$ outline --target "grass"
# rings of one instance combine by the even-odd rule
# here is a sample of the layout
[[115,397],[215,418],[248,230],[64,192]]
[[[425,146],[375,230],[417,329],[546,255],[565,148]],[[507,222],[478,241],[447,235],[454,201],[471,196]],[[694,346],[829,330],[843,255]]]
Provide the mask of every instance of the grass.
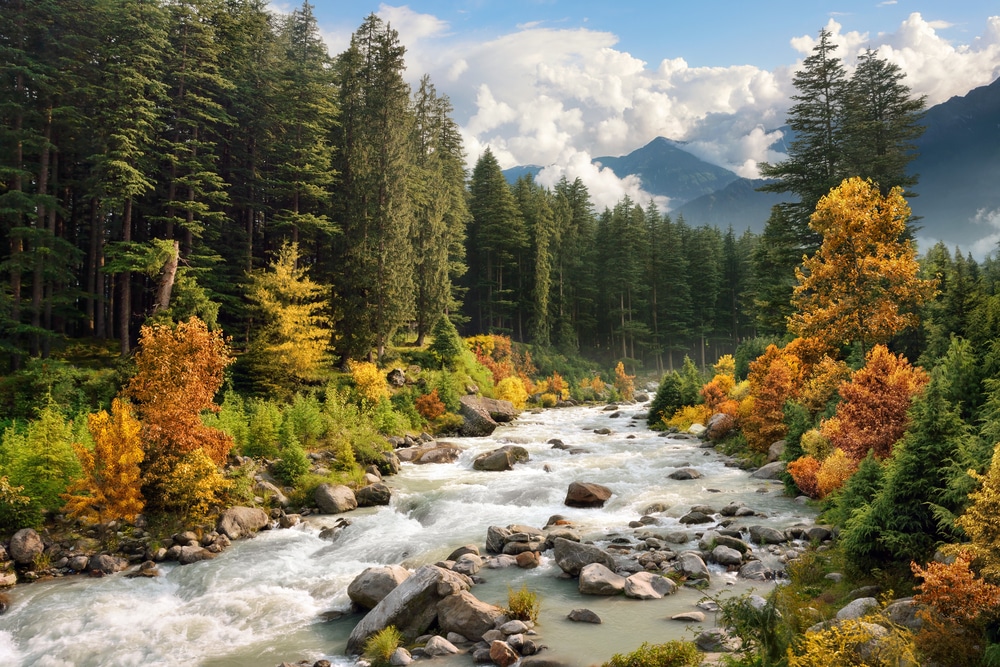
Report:
[[512,619],[526,621],[537,622],[540,610],[540,603],[537,593],[528,589],[525,584],[520,589],[516,590],[508,587],[508,603],[505,610],[506,615]]
[[402,635],[398,629],[390,625],[369,637],[364,644],[363,656],[371,663],[372,667],[387,667],[393,654],[399,647],[403,639]]

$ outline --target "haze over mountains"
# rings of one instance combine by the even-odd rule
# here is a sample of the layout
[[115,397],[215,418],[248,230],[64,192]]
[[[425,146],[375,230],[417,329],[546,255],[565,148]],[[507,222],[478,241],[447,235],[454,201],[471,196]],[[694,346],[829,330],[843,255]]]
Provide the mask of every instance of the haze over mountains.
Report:
[[[926,131],[918,142],[918,154],[909,169],[920,176],[910,203],[914,215],[920,216],[917,238],[922,252],[940,239],[951,247],[958,246],[980,259],[996,250],[1000,235],[1000,83],[1000,78],[989,85],[974,89],[964,96],[953,98],[928,110],[924,118]],[[668,198],[671,215],[682,215],[689,225],[707,224],[725,228],[731,225],[738,233],[748,229],[760,233],[774,204],[788,200],[788,196],[756,191],[763,181],[743,178],[729,170],[707,162],[686,151],[684,143],[658,137],[646,145],[624,156],[595,158],[594,162],[610,169],[621,179],[633,174],[641,180],[643,190],[655,196]],[[542,167],[521,165],[503,172],[511,182],[526,173],[538,174]]]

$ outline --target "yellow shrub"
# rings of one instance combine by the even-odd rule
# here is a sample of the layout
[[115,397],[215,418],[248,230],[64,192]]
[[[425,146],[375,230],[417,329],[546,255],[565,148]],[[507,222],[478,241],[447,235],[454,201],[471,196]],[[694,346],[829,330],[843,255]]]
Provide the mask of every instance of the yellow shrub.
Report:
[[534,384],[534,393],[544,394],[549,392],[549,385],[548,380],[543,379]]
[[807,633],[795,652],[789,649],[788,658],[788,667],[851,667],[862,665],[869,667],[893,667],[906,664],[919,664],[915,654],[912,635],[906,629],[896,628],[886,631],[879,625],[861,620],[844,620],[834,627],[819,631]]
[[519,410],[523,410],[527,400],[528,394],[523,382],[518,376],[511,376],[502,379],[496,387],[495,392],[495,397],[500,400],[506,400],[512,403],[515,409]]
[[833,447],[829,440],[817,429],[811,429],[803,434],[800,441],[801,447],[805,453],[813,457],[819,461],[826,459],[833,451]]
[[222,475],[218,467],[201,448],[181,457],[165,476],[159,486],[163,491],[162,506],[181,515],[184,520],[194,522],[203,522],[209,517],[215,508],[222,505],[226,494],[231,486],[231,482]]
[[842,449],[837,448],[823,461],[816,475],[816,479],[820,497],[824,497],[833,491],[841,488],[857,469],[859,464],[847,456]]
[[750,384],[746,379],[735,384],[729,392],[731,399],[741,402],[750,395]]
[[543,393],[540,398],[540,402],[542,406],[548,408],[555,407],[558,401],[558,399],[556,395],[552,393]]
[[732,378],[735,377],[735,358],[731,355],[728,354],[721,357],[713,367],[714,373],[717,375],[726,375]]
[[349,366],[358,396],[370,406],[376,405],[383,399],[388,399],[390,395],[387,381],[384,375],[374,363],[350,361]]
[[470,350],[479,355],[488,357],[492,355],[495,348],[495,342],[493,336],[488,334],[483,334],[466,338],[465,341]]
[[685,406],[677,410],[673,416],[665,422],[668,426],[676,428],[681,431],[689,429],[692,424],[696,423],[705,424],[711,415],[711,411],[706,405],[697,405],[695,406]]

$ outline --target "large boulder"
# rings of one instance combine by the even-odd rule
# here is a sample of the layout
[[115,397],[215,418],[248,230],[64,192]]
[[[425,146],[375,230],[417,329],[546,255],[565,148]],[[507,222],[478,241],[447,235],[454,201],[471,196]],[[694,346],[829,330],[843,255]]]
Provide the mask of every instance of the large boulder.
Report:
[[504,613],[499,607],[483,602],[466,590],[447,597],[437,604],[438,625],[445,632],[454,632],[472,641],[479,641],[485,633],[495,627],[496,621]]
[[391,498],[391,491],[389,487],[382,483],[375,483],[361,488],[356,493],[356,500],[359,507],[368,507],[389,505]]
[[249,535],[269,525],[270,517],[263,509],[239,506],[227,508],[218,519],[216,530],[233,540]]
[[626,579],[611,570],[603,564],[595,562],[584,566],[579,573],[579,593],[587,595],[616,595],[625,590]]
[[676,592],[677,584],[667,577],[651,572],[643,571],[632,574],[625,581],[624,593],[626,597],[637,599],[658,599]]
[[780,480],[786,468],[786,463],[782,461],[776,461],[767,464],[752,473],[750,477],[755,479],[770,480]]
[[[104,575],[108,575],[125,570],[128,566],[128,561],[123,558],[114,556],[107,554],[99,554],[89,559],[88,566],[88,570],[92,572],[98,572]],[[194,549],[199,547],[184,547]]]
[[334,514],[341,513],[356,509],[358,507],[358,503],[354,493],[349,487],[342,485],[321,484],[316,490],[314,494],[314,499],[322,513],[329,514]]
[[710,577],[709,569],[703,560],[696,552],[682,552],[676,560],[674,564],[674,569],[689,579],[703,579],[708,580]]
[[505,401],[467,395],[460,398],[460,415],[465,419],[459,430],[459,434],[465,437],[482,437],[490,435],[497,427],[499,423],[511,421],[517,416],[517,412],[509,401]]
[[725,566],[741,566],[743,561],[742,553],[735,549],[720,544],[713,549],[711,553],[711,559],[718,564]]
[[760,525],[754,525],[749,527],[749,533],[752,541],[760,545],[775,544],[780,544],[787,541],[786,535],[781,531],[774,528]]
[[671,473],[668,477],[675,480],[692,480],[699,479],[704,476],[696,469],[689,467],[683,467]]
[[30,528],[25,528],[15,532],[11,538],[8,550],[10,556],[17,564],[26,565],[34,562],[35,558],[44,552],[44,544],[39,534],[34,530]]
[[506,445],[500,448],[490,451],[480,455],[473,461],[473,469],[481,471],[504,471],[511,470],[516,463],[529,461],[529,453],[525,448],[517,445]]
[[572,576],[578,576],[584,567],[592,563],[600,563],[610,570],[614,570],[616,566],[615,560],[610,554],[595,546],[575,542],[562,538],[556,538],[554,545],[554,558],[557,564],[563,571]]
[[393,590],[410,576],[410,572],[400,565],[387,565],[367,568],[352,581],[347,590],[349,598],[357,605],[364,609],[372,609]]
[[613,493],[609,488],[599,484],[583,482],[572,482],[569,486],[564,504],[571,507],[592,508],[601,508]]
[[395,626],[407,641],[412,641],[425,632],[437,618],[437,604],[448,596],[471,589],[471,581],[466,577],[433,565],[424,565],[391,591],[355,626],[348,639],[346,650],[349,655],[360,655],[366,640],[372,635],[390,625]]
[[458,459],[463,450],[453,443],[435,443],[399,450],[395,453],[399,460],[421,465],[425,464],[450,463]]

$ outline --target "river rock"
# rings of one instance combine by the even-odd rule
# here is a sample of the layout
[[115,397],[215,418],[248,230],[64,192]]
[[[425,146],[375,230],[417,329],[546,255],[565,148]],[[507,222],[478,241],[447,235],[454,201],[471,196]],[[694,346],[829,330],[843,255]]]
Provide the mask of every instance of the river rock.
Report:
[[767,461],[769,463],[777,462],[781,459],[786,447],[786,440],[780,440],[771,444],[768,450]]
[[887,605],[884,611],[887,618],[894,624],[905,627],[915,632],[920,630],[924,622],[917,616],[918,606],[912,598],[902,598],[894,601]]
[[744,564],[740,569],[738,573],[739,578],[756,581],[770,581],[775,579],[775,572],[761,561],[751,561]]
[[700,650],[711,653],[732,652],[737,648],[738,640],[730,636],[722,628],[714,628],[700,632],[695,639],[695,643]]
[[349,487],[342,485],[332,485],[323,483],[317,488],[314,494],[314,499],[322,513],[327,514],[334,514],[341,513],[356,509],[358,507],[358,503],[354,493]]
[[391,500],[391,491],[389,487],[382,483],[374,483],[357,490],[356,499],[358,507],[369,507],[389,505]]
[[626,579],[599,563],[592,563],[585,566],[580,570],[578,590],[581,594],[590,595],[615,595],[620,593],[625,589]]
[[699,511],[690,511],[679,519],[680,523],[688,525],[694,524],[709,523],[713,522],[715,520],[711,516]]
[[787,541],[786,537],[782,531],[770,527],[759,525],[754,525],[749,527],[749,531],[752,541],[760,545],[773,544],[781,544]]
[[263,509],[239,506],[235,506],[227,509],[221,514],[218,520],[216,530],[229,538],[234,540],[251,534],[267,526],[270,520],[269,516]]
[[525,551],[516,555],[516,564],[519,568],[526,569],[531,569],[539,567],[541,560],[540,553],[537,551]]
[[714,548],[711,553],[711,558],[714,562],[724,566],[738,566],[742,564],[743,560],[743,556],[741,552],[727,546],[719,545]]
[[85,555],[78,555],[69,559],[67,566],[70,570],[77,572],[84,572],[88,570],[90,558]]
[[689,611],[676,614],[671,616],[671,620],[695,623],[703,623],[705,620],[705,616],[704,612],[698,611]]
[[554,545],[554,558],[557,564],[563,571],[572,576],[578,576],[583,568],[592,563],[600,563],[610,570],[615,568],[615,560],[610,554],[595,546],[575,542],[561,538],[556,538]]
[[689,579],[703,579],[707,580],[711,577],[708,568],[704,561],[696,552],[688,552],[680,553],[674,563],[674,569]]
[[500,640],[494,640],[490,646],[489,657],[492,662],[499,667],[509,667],[518,661],[519,657],[515,650],[506,642]]
[[380,472],[384,475],[394,475],[399,473],[400,467],[400,459],[393,451],[387,451],[382,453],[381,457],[377,463]]
[[255,482],[253,489],[255,494],[264,497],[269,497],[275,503],[283,508],[290,506],[290,501],[286,495],[273,483],[266,480],[262,479]]
[[[215,558],[218,554],[200,546],[196,545],[188,545],[179,548],[177,559],[181,566]],[[91,559],[91,570],[94,569],[93,559]]]
[[572,482],[569,486],[564,504],[571,507],[590,508],[601,508],[613,493],[608,487],[596,483],[578,482]]
[[467,577],[432,565],[424,565],[385,596],[355,627],[349,636],[346,649],[348,654],[359,656],[368,637],[390,625],[394,625],[403,635],[407,641],[411,641],[425,632],[437,618],[437,603],[447,597],[470,589],[471,583]]
[[864,597],[852,601],[836,613],[836,620],[855,620],[860,618],[870,612],[878,609],[879,605],[877,599],[872,597]]
[[464,437],[482,437],[490,435],[496,428],[498,423],[509,422],[516,418],[517,412],[511,402],[467,395],[460,398],[460,415],[465,419],[458,433]]
[[412,663],[413,661],[412,657],[408,650],[403,647],[398,647],[389,658],[389,664],[393,667],[406,667]]
[[483,560],[479,555],[471,554],[464,554],[457,560],[452,568],[454,571],[469,576],[477,574],[483,565]]
[[481,555],[480,551],[477,545],[470,543],[457,548],[447,557],[447,560],[457,560],[462,556],[466,554],[473,554],[477,556]]
[[529,455],[527,450],[523,447],[516,445],[506,445],[498,449],[479,455],[473,462],[473,469],[481,471],[491,471],[495,472],[511,470],[516,463],[525,462],[529,460]]
[[10,541],[8,549],[10,557],[17,563],[21,565],[31,564],[44,550],[44,544],[39,534],[34,530],[30,528],[25,528],[15,532]]
[[398,450],[397,455],[400,460],[420,465],[444,463],[451,463],[458,459],[463,450],[455,444],[440,442],[407,449]]
[[364,609],[372,609],[393,590],[410,576],[410,572],[400,565],[387,565],[370,567],[366,569],[355,578],[348,587],[347,592],[352,602]]
[[454,632],[473,641],[479,641],[485,633],[495,627],[497,619],[503,615],[503,611],[498,607],[481,601],[468,591],[464,590],[452,595],[448,596],[437,604],[437,614],[438,624],[444,632]]
[[602,620],[596,613],[588,609],[583,608],[579,609],[573,609],[567,616],[568,620],[578,622],[597,624],[601,624]]
[[626,597],[645,600],[650,599],[659,599],[665,596],[673,594],[677,588],[677,584],[668,578],[655,573],[643,571],[632,574],[625,581],[624,593]]
[[89,559],[88,568],[89,572],[99,572],[103,575],[107,575],[122,571],[128,567],[128,562],[126,559],[106,554],[100,554]]
[[749,476],[752,478],[766,480],[780,480],[786,468],[786,463],[782,461],[774,461],[776,462],[769,463],[755,471]]
[[687,467],[679,469],[667,476],[670,478],[676,480],[692,480],[701,478],[703,476],[700,472],[693,468]]
[[506,528],[499,526],[489,526],[487,530],[487,534],[485,546],[487,553],[502,554],[503,550],[508,538],[512,535],[512,531]]
[[437,635],[430,638],[426,643],[423,648],[427,655],[432,657],[448,655],[453,655],[459,653],[459,649],[454,644],[443,637]]
[[698,423],[694,423],[687,429],[687,433],[697,436],[701,436],[703,434],[708,430],[706,426],[702,424]]

